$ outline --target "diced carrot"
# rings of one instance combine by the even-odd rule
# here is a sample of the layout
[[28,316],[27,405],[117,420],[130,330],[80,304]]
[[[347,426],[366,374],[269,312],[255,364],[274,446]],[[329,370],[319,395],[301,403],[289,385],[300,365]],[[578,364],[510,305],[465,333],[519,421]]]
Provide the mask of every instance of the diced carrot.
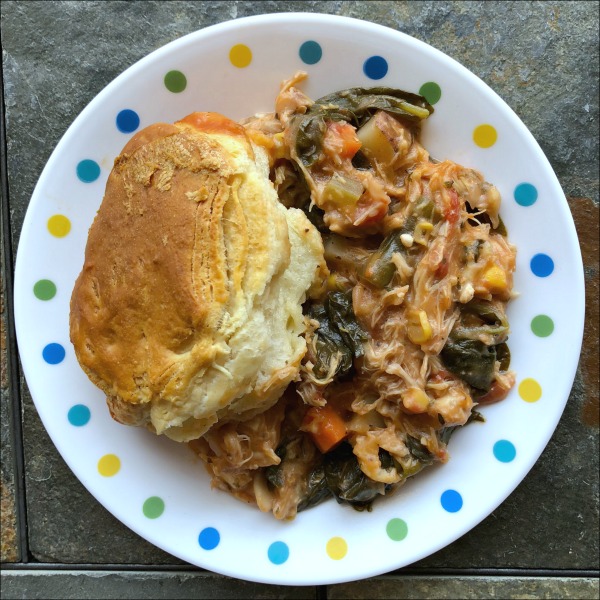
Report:
[[330,405],[326,405],[322,407],[310,407],[305,416],[301,429],[308,432],[316,445],[322,453],[328,452],[343,440],[347,435],[347,429],[344,421],[338,413]]
[[327,136],[332,136],[335,140],[331,146],[334,147],[339,148],[338,153],[341,158],[350,159],[355,155],[362,145],[356,134],[356,130],[351,124],[343,122],[333,121],[328,123],[328,127]]

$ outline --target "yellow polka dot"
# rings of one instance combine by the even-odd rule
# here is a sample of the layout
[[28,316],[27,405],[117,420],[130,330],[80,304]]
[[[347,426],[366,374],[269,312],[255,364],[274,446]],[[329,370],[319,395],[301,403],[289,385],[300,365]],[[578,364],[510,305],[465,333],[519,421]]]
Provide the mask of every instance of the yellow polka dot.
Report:
[[243,44],[237,44],[231,48],[229,55],[230,60],[233,65],[239,68],[243,68],[248,66],[251,62],[252,58],[252,53],[249,47]]
[[47,226],[50,234],[56,237],[64,237],[70,232],[71,226],[71,222],[67,217],[63,215],[58,214],[54,215],[48,219]]
[[482,148],[488,148],[492,146],[496,143],[498,135],[496,129],[492,125],[486,124],[481,124],[474,129],[473,134],[473,139],[476,145]]
[[326,549],[327,553],[329,557],[335,560],[339,560],[344,558],[347,553],[348,547],[346,542],[343,538],[339,537],[333,537],[327,542]]
[[539,383],[535,380],[531,378],[523,379],[519,385],[518,390],[519,394],[524,401],[532,403],[537,401],[541,398],[542,394],[542,389]]
[[98,462],[98,470],[101,475],[105,477],[111,477],[118,473],[121,467],[121,463],[119,457],[113,454],[105,454]]

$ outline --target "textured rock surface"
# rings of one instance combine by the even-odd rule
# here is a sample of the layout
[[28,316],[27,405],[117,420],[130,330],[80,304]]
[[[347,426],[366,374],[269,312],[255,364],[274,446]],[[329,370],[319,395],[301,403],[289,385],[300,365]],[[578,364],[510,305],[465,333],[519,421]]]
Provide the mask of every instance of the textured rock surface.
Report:
[[[438,568],[598,569],[598,2],[507,3],[503,2],[154,2],[3,2],[1,6],[4,92],[6,111],[11,230],[15,249],[31,193],[48,157],[71,122],[99,91],[123,70],[153,50],[189,32],[228,19],[268,12],[301,11],[329,13],[362,18],[401,30],[449,54],[484,80],[508,103],[534,135],[554,168],[568,199],[580,234],[585,267],[588,302],[584,350],[567,409],[547,449],[521,485],[491,516],[457,542],[411,567],[429,573]],[[34,562],[163,565],[181,563],[133,534],[100,506],[75,478],[59,456],[37,416],[26,387],[22,381],[29,551]],[[12,446],[5,423],[6,410],[3,386],[2,427],[2,481],[12,485]],[[575,589],[548,579],[547,588],[521,588],[536,597],[576,597]],[[204,597],[246,597],[240,588],[222,587],[224,578],[216,578]],[[395,579],[382,577],[377,597],[398,597]],[[364,596],[366,587],[331,587],[331,597]],[[15,560],[16,545],[9,543],[6,555],[3,536],[2,560]],[[11,494],[7,494],[7,516],[10,520]]]
[[[300,599],[325,598],[312,588],[306,588],[258,585],[222,577],[186,572],[156,572],[150,573],[135,571],[123,573],[79,571],[75,572],[42,571],[33,573],[24,572],[7,575],[3,581],[4,598],[16,598],[26,588],[28,598],[99,598],[110,599],[163,598],[196,599],[202,589],[202,598],[209,599],[251,598],[262,599]],[[418,599],[455,598],[467,599],[498,598],[508,599],[525,598],[559,598],[583,600],[598,598],[598,579],[586,578],[581,579],[540,577],[424,577],[405,576],[364,580],[356,583],[330,586],[325,597],[332,600],[351,598],[375,600],[389,598]]]

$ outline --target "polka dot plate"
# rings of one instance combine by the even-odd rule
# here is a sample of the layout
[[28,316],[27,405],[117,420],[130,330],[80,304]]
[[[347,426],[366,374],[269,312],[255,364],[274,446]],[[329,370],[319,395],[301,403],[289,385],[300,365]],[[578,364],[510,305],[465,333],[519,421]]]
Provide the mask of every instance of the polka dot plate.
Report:
[[[484,519],[513,491],[539,457],[557,425],[572,386],[583,330],[583,271],[577,238],[566,200],[551,167],[529,131],[499,97],[467,69],[432,47],[391,29],[356,20],[325,15],[281,14],[241,19],[201,30],[168,44],[124,71],[87,106],[61,139],[40,178],[24,222],[17,258],[15,292],[18,341],[26,378],[42,422],[70,468],[103,506],[146,540],[187,562],[230,576],[267,583],[306,585],[337,583],[372,576],[408,565],[451,543]],[[348,87],[386,85],[424,94],[436,109],[424,126],[423,142],[436,159],[448,158],[481,170],[503,193],[502,215],[518,253],[515,287],[519,294],[510,307],[512,363],[518,382],[506,401],[482,409],[487,422],[470,425],[452,438],[450,463],[423,472],[392,496],[376,503],[373,511],[360,513],[331,501],[300,514],[293,522],[283,523],[212,488],[203,467],[185,446],[112,422],[102,395],[80,370],[68,337],[68,317],[71,289],[82,265],[87,232],[102,199],[105,183],[115,156],[135,132],[156,121],[172,122],[196,110],[221,112],[235,119],[272,110],[280,82],[301,68],[310,74],[304,90],[313,98]]]

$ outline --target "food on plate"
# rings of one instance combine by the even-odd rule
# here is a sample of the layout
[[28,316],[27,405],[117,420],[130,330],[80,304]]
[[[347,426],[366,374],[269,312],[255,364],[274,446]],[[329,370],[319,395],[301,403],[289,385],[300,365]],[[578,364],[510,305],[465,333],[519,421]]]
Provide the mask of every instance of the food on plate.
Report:
[[71,296],[70,333],[78,360],[90,379],[105,392],[112,416],[121,423],[145,426],[180,442],[197,438],[218,421],[245,418],[271,407],[298,373],[306,350],[302,304],[324,265],[321,236],[301,210],[282,206],[269,179],[268,154],[250,140],[243,127],[215,113],[195,113],[174,124],[152,124],[132,138],[115,161],[99,211],[89,231],[84,264]]
[[388,494],[428,465],[448,461],[447,443],[456,429],[482,417],[474,407],[503,399],[515,382],[509,367],[507,304],[512,295],[515,249],[508,241],[499,213],[500,193],[476,171],[448,160],[434,161],[419,141],[420,124],[434,111],[424,97],[384,87],[341,90],[314,101],[298,88],[306,74],[300,73],[283,83],[272,114],[257,115],[242,122],[252,139],[269,152],[271,176],[282,204],[302,209],[321,232],[329,272],[319,295],[304,303],[307,349],[298,379],[291,383],[279,403],[246,422],[218,424],[190,446],[206,461],[215,485],[285,520],[331,496],[360,510],[370,508],[375,498]]
[[173,125],[155,124],[132,139],[115,162],[100,211],[90,231],[84,267],[72,295],[71,336],[84,371],[105,391],[114,418],[184,441],[205,463],[215,486],[285,521],[331,497],[358,510],[370,509],[375,498],[389,494],[427,466],[448,461],[447,444],[456,429],[482,417],[475,407],[504,399],[515,383],[507,341],[510,330],[505,308],[512,297],[516,251],[500,218],[500,192],[477,171],[448,160],[434,160],[419,141],[420,128],[434,108],[420,95],[384,87],[346,89],[313,101],[299,88],[306,75],[301,72],[282,84],[273,113],[254,115],[237,124],[213,113],[196,113]]

